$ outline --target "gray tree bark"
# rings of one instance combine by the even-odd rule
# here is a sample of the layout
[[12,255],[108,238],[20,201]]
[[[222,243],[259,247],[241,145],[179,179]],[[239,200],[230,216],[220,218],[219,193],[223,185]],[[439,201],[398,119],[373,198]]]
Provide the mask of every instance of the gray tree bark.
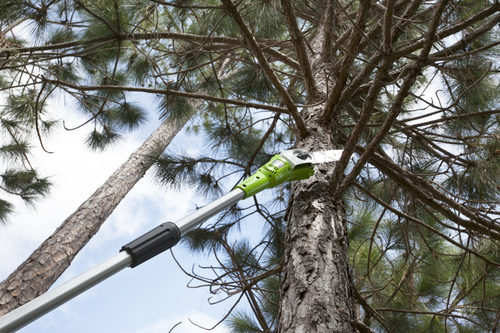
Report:
[[[290,206],[287,216],[287,225],[285,263],[280,288],[280,315],[278,332],[310,333],[317,332],[354,332],[355,312],[353,296],[350,283],[347,253],[346,220],[342,201],[333,201],[329,185],[332,167],[327,164],[316,166],[314,177],[293,184]],[[332,149],[330,130],[316,122],[316,127],[311,120],[306,123],[311,134],[299,144],[310,151]]]
[[62,223],[60,227],[33,252],[28,259],[24,262],[0,284],[0,316],[35,298],[46,291],[68,267],[76,255],[97,232],[103,223],[125,196],[142,177],[185,124],[188,118],[181,121],[164,121],[151,135],[95,192],[71,215]]
[[[343,203],[341,200],[334,201],[332,190],[329,185],[333,168],[331,163],[316,166],[315,174],[309,179],[293,183],[287,219],[286,243],[283,274],[281,278],[278,332],[309,333],[355,332],[354,326],[356,315],[350,280],[347,253],[347,229]],[[328,30],[334,17],[331,6],[324,15],[317,34],[310,44],[313,51],[308,54],[308,61],[311,65],[314,84],[317,95],[310,95],[307,104],[315,106],[304,108],[301,114],[308,131],[308,136],[298,140],[297,146],[312,151],[335,149],[338,140],[336,121],[331,121],[332,126],[326,125],[330,123],[321,117],[325,110],[328,87],[334,87],[334,79],[330,74],[332,56],[328,53],[330,36]]]

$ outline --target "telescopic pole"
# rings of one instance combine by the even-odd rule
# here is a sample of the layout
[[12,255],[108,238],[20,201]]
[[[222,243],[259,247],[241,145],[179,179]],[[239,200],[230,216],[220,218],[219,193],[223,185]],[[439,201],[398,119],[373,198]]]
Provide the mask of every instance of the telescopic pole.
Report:
[[97,266],[65,283],[48,291],[40,296],[0,317],[0,333],[8,333],[18,330],[28,324],[90,288],[127,267],[134,267],[171,247],[177,243],[181,236],[204,221],[237,202],[245,197],[245,192],[237,187],[231,192],[190,214],[175,223],[167,222],[157,227],[140,237],[124,246],[118,254]]

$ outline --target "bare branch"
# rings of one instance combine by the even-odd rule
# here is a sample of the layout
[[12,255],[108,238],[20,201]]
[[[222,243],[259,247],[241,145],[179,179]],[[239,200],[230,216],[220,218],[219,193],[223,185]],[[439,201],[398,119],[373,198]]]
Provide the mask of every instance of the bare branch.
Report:
[[304,37],[301,31],[299,30],[294,10],[292,5],[289,0],[282,0],[281,3],[284,11],[292,42],[293,42],[299,63],[302,71],[304,75],[304,80],[308,96],[313,99],[320,94],[314,84],[314,78],[313,78],[311,66],[305,44]]
[[356,55],[360,40],[365,27],[368,16],[371,6],[371,0],[363,0],[359,9],[355,24],[352,31],[347,48],[346,53],[341,63],[338,76],[335,80],[335,84],[328,98],[325,108],[323,116],[322,116],[325,121],[330,121],[331,117],[335,117],[335,107],[339,99],[347,81],[348,76]]

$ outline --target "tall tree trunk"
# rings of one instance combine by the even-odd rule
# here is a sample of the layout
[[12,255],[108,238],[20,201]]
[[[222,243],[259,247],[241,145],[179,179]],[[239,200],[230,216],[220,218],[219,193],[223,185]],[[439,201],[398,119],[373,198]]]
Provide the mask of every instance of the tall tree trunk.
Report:
[[[290,207],[287,216],[287,227],[284,271],[280,288],[280,315],[278,332],[343,332],[352,332],[355,315],[353,299],[350,283],[347,253],[346,220],[342,201],[333,201],[329,186],[329,181],[332,169],[331,165],[324,164],[316,167],[314,177],[293,184]],[[330,131],[317,123],[314,127],[310,121],[307,125],[311,134],[298,145],[310,151],[332,149]]]
[[[308,333],[339,332],[345,333],[354,332],[355,314],[354,300],[350,282],[347,252],[347,229],[343,201],[334,201],[332,191],[329,185],[333,168],[331,163],[316,166],[315,174],[309,179],[293,183],[287,219],[286,244],[283,273],[280,285],[280,296],[278,332]],[[297,141],[296,146],[311,151],[336,149],[338,120],[326,121],[322,116],[325,111],[328,87],[333,87],[334,83],[330,74],[332,59],[330,52],[330,30],[333,25],[334,16],[332,7],[328,6],[319,25],[317,34],[310,44],[313,51],[308,56],[312,70],[314,83],[319,95],[309,94],[307,104],[315,106],[304,108],[301,115],[305,122],[309,135]]]
[[176,121],[164,121],[160,126],[95,192],[71,215],[67,218],[57,230],[34,251],[28,259],[24,262],[5,280],[0,285],[0,315],[5,314],[45,292],[68,267],[76,255],[97,232],[103,223],[129,191],[145,174],[154,162],[184,125],[188,118]]

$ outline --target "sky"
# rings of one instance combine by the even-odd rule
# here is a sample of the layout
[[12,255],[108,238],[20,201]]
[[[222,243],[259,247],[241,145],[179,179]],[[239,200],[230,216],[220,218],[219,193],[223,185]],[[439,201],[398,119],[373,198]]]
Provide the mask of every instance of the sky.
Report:
[[[171,332],[178,333],[207,332],[190,323],[192,322],[209,328],[222,319],[231,304],[224,302],[218,306],[207,304],[210,296],[207,288],[188,288],[189,279],[175,263],[170,253],[164,253],[135,268],[127,268],[20,330],[24,333],[63,332],[113,332],[134,333],[167,332],[180,322]],[[153,116],[150,122],[139,130],[124,136],[123,140],[101,153],[86,148],[83,143],[90,127],[68,132],[59,127],[44,143],[51,155],[38,150],[34,153],[32,161],[44,176],[49,176],[53,186],[50,195],[37,203],[35,208],[16,202],[16,212],[11,216],[7,225],[0,227],[0,280],[4,279],[24,260],[87,198],[110,176],[158,125],[157,117]],[[77,256],[71,265],[58,280],[55,285],[62,283],[115,255],[123,245],[165,221],[175,221],[207,202],[191,189],[172,190],[159,186],[148,173],[131,191],[104,224],[98,233]],[[59,117],[64,118],[68,127],[76,126],[85,120],[82,115],[75,112],[73,107],[59,100],[50,110]],[[179,244],[173,250],[174,255],[188,271],[199,265],[205,265],[210,261],[209,257],[191,255]],[[170,146],[179,151],[196,154],[202,145],[196,143],[194,138],[182,133],[176,137]],[[221,333],[230,332],[227,328],[221,325],[209,332]]]

